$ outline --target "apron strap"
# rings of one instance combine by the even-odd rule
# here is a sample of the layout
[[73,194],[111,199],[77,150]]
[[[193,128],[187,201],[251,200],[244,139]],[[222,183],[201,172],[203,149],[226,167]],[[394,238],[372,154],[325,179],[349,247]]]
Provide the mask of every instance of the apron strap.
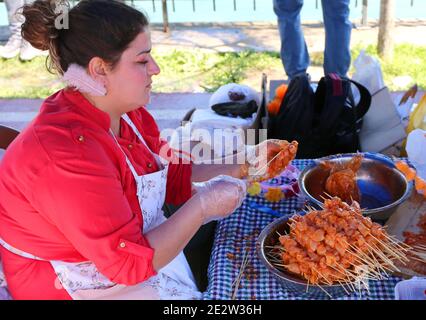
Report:
[[110,128],[110,133],[114,139],[116,143],[125,157],[127,165],[128,165],[136,181],[137,181],[138,175],[134,167],[121,147],[119,143],[112,130]]
[[154,153],[148,146],[143,137],[138,130],[127,114],[123,114],[122,117],[122,118],[132,129],[136,135],[140,140],[153,155]]
[[0,245],[2,246],[9,251],[19,256],[21,256],[30,259],[42,261],[48,261],[48,260],[40,258],[31,254],[18,249],[10,245],[1,238],[0,239]]
[[132,129],[141,142],[142,142],[151,153],[156,161],[159,168],[161,168],[169,163],[166,162],[168,161],[163,160],[165,161],[163,162],[161,157],[152,151],[148,146],[142,135],[140,133],[135,125],[127,114],[123,114],[122,117],[122,118]]

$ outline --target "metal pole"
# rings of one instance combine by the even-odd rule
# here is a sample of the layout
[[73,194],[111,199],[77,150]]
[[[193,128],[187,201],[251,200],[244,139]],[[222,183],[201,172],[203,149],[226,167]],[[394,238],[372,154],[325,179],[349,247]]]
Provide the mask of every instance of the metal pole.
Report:
[[362,23],[361,21],[362,26],[366,27],[368,24],[368,0],[363,0],[362,7]]
[[167,0],[162,0],[162,4],[163,22],[163,32],[168,33],[170,32],[169,25],[168,17],[167,6]]
[[236,11],[236,0],[233,1],[234,5],[234,11]]
[[255,12],[256,10],[256,0],[253,0],[253,8]]
[[195,6],[195,0],[192,0],[193,10],[194,13],[196,9]]
[[156,1],[152,0],[153,10],[154,13],[156,11],[155,2]]
[[215,0],[213,0],[213,10],[216,11],[216,4]]

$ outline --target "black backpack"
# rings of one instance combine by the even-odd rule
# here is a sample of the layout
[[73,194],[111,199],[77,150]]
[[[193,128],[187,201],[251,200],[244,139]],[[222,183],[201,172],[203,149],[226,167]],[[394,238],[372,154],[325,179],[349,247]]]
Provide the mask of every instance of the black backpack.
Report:
[[[362,118],[369,109],[371,102],[371,95],[365,87],[358,83],[347,78],[342,78],[335,74],[328,74],[319,81],[316,93],[312,89],[308,75],[300,75],[292,79],[277,115],[269,115],[268,126],[268,138],[284,139],[290,141],[295,140],[300,142],[296,158],[312,159],[339,153],[351,153],[359,150],[359,134],[362,123]],[[358,88],[360,95],[360,102],[355,106],[351,88],[351,82]]]

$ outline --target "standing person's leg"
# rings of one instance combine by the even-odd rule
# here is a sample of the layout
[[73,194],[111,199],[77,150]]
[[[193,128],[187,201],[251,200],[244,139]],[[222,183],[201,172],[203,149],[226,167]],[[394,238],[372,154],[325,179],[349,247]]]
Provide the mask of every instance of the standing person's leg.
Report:
[[273,3],[275,13],[278,19],[278,25],[281,41],[281,57],[284,68],[289,78],[291,78],[300,73],[306,73],[310,60],[301,25],[300,12],[303,5],[303,0],[274,0]]
[[25,0],[5,0],[5,3],[8,15],[10,32],[12,33],[5,46],[0,49],[0,56],[7,59],[12,58],[19,54],[22,40],[21,31],[22,17],[16,14],[19,8],[25,4]]
[[351,60],[350,47],[350,43],[352,24],[349,20],[349,6],[350,0],[322,0],[322,6],[326,38],[325,42],[324,63],[324,70],[325,74],[330,73],[336,73],[342,76],[346,76],[350,66]]
[[[23,38],[20,53],[20,59],[24,61],[29,61],[38,56],[45,55],[48,53],[46,51],[44,54],[44,52],[33,47],[32,47],[30,43],[24,39]],[[35,1],[33,0],[24,0],[25,4],[30,4]]]

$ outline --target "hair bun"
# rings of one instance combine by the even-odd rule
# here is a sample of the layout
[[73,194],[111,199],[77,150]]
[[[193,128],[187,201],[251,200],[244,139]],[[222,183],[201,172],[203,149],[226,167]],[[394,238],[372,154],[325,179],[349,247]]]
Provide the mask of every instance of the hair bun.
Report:
[[26,18],[22,26],[22,37],[26,40],[34,47],[41,50],[46,50],[51,49],[52,41],[58,37],[58,30],[55,26],[55,21],[58,15],[55,11],[57,0],[36,0],[31,4],[23,6],[22,15]]

